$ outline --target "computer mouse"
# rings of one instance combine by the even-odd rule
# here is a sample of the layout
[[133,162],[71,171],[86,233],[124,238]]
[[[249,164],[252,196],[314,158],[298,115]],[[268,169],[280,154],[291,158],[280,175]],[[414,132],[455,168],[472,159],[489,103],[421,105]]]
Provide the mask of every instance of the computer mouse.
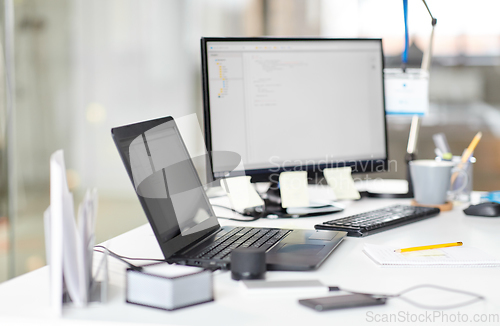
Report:
[[485,202],[476,205],[472,205],[465,209],[464,208],[464,213],[467,215],[477,216],[492,217],[500,217],[500,203],[492,202]]

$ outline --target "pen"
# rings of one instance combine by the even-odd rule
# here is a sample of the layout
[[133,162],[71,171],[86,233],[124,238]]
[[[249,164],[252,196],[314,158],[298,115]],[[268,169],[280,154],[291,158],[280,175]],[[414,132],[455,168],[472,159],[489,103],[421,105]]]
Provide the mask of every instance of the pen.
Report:
[[440,157],[447,160],[450,159],[451,161],[451,151],[445,135],[444,133],[433,134],[433,139],[436,147],[441,153]]
[[[457,170],[461,170],[462,169],[464,164],[468,161],[474,150],[480,140],[482,136],[482,132],[478,132],[475,136],[466,150],[463,154],[460,162],[457,166]],[[458,175],[458,171],[452,175],[451,182],[451,184],[453,184]]]
[[396,252],[400,253],[407,252],[424,250],[433,249],[443,248],[448,247],[461,246],[464,244],[461,242],[455,242],[453,243],[441,244],[424,246],[414,247],[407,248],[394,250]]

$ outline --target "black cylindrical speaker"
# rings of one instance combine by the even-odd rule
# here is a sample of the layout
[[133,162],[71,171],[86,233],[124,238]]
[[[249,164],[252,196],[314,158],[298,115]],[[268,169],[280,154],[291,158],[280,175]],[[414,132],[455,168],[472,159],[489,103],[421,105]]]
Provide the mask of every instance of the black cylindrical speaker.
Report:
[[232,279],[237,280],[264,279],[266,270],[266,259],[265,250],[261,248],[237,248],[231,252],[231,269]]

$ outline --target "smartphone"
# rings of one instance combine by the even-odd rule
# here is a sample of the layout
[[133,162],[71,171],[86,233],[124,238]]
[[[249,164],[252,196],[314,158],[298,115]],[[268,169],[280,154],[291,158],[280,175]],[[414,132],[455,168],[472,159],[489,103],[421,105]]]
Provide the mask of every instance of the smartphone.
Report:
[[323,311],[336,309],[351,308],[356,307],[378,305],[382,305],[386,303],[387,298],[375,298],[371,296],[362,294],[352,294],[346,295],[333,296],[299,300],[299,303],[303,305],[318,311]]

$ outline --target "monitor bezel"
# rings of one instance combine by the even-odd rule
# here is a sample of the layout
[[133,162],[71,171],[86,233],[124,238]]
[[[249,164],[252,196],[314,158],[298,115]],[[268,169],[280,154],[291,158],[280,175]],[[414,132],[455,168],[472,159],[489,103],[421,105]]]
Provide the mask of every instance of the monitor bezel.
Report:
[[203,37],[200,39],[201,47],[202,83],[204,115],[204,131],[205,143],[208,151],[207,174],[207,182],[213,182],[221,178],[215,177],[212,167],[212,146],[210,112],[210,103],[208,73],[207,42],[249,42],[302,41],[306,42],[311,41],[323,41],[327,42],[336,41],[372,41],[378,41],[380,44],[382,71],[382,91],[384,95],[382,98],[385,145],[385,158],[377,158],[366,160],[348,160],[342,163],[307,164],[294,166],[265,168],[266,169],[251,169],[245,170],[245,174],[252,177],[251,182],[267,182],[278,183],[279,173],[289,171],[304,171],[308,172],[308,179],[314,183],[321,182],[323,168],[332,168],[350,166],[353,173],[361,173],[384,172],[389,171],[388,157],[389,158],[385,95],[384,72],[385,66],[382,42],[382,38],[341,38],[293,37],[289,38],[279,37]]

